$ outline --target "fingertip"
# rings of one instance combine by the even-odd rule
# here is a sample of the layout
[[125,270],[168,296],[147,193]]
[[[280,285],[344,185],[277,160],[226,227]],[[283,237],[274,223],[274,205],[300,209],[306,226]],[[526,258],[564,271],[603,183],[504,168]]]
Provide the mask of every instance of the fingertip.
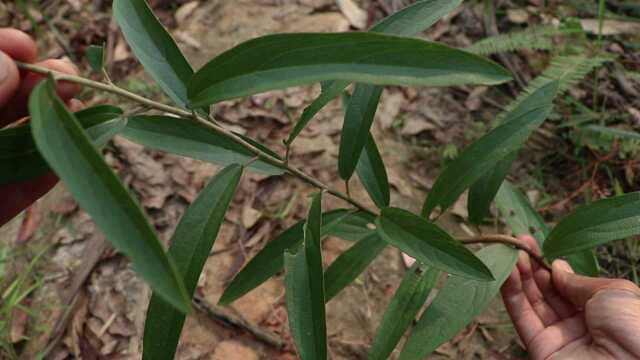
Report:
[[[58,59],[50,59],[37,63],[37,65],[59,72],[71,75],[77,75],[78,71],[75,65],[66,60]],[[63,81],[58,82],[56,87],[58,95],[66,102],[77,95],[81,91],[81,87],[79,84]],[[44,77],[43,75],[34,73],[28,73],[25,78],[21,86],[21,93],[27,96],[32,90]]]
[[5,52],[12,58],[19,61],[31,63],[37,59],[37,46],[34,40],[27,34],[19,30],[11,28],[0,28],[0,50]]
[[67,103],[68,108],[73,112],[76,112],[82,110],[84,107],[84,103],[81,101],[77,99],[70,99]]
[[538,243],[536,239],[532,236],[528,234],[524,234],[526,235],[522,235],[518,236],[518,240],[519,239],[526,245],[536,254],[540,255],[541,251]]
[[558,259],[552,262],[552,269],[555,273],[557,271],[569,273],[575,273],[571,266],[570,265],[567,261],[560,259]]
[[[6,105],[9,100],[12,99],[19,87],[20,81],[20,76],[19,71],[16,65],[8,55],[1,51],[0,52],[0,107]],[[3,119],[0,119],[1,123]]]

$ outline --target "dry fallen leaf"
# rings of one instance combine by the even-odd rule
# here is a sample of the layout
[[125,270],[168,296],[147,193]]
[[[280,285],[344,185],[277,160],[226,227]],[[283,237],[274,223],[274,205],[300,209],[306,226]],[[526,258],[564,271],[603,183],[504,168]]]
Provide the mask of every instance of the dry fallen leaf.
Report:
[[[615,20],[604,20],[602,28],[602,35],[637,34],[640,30],[640,23],[636,22]],[[581,19],[580,21],[583,29],[589,33],[596,34],[600,34],[599,25],[599,19]]]
[[359,7],[351,0],[337,0],[337,4],[343,14],[348,20],[352,26],[358,29],[363,29],[367,27],[368,16],[367,12]]

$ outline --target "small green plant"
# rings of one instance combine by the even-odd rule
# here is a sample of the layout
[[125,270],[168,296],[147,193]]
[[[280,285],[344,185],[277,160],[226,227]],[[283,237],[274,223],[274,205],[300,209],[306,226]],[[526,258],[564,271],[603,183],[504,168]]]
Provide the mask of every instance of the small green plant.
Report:
[[[593,273],[592,247],[640,233],[640,193],[625,194],[583,206],[550,230],[517,189],[504,180],[520,148],[552,112],[555,97],[604,59],[561,55],[499,117],[495,128],[460,152],[440,174],[419,215],[390,205],[389,184],[384,163],[370,130],[384,85],[409,86],[495,85],[510,81],[510,75],[502,66],[471,52],[409,37],[422,31],[459,5],[463,0],[420,0],[385,19],[365,33],[279,34],[253,39],[224,52],[195,72],[144,0],[114,0],[113,14],[135,55],[176,106],[157,102],[111,84],[53,72],[33,65],[21,64],[22,69],[48,74],[50,78],[35,89],[29,102],[31,124],[0,131],[0,152],[11,170],[1,174],[0,183],[30,179],[52,169],[62,180],[82,208],[89,213],[111,243],[130,258],[137,272],[153,289],[144,335],[144,359],[173,359],[197,281],[244,171],[257,171],[275,176],[293,176],[320,190],[313,196],[307,218],[272,239],[234,278],[220,299],[220,304],[229,304],[284,269],[290,328],[299,354],[304,360],[327,358],[326,304],[360,274],[386,246],[394,246],[417,259],[417,264],[406,274],[381,323],[369,354],[372,359],[387,359],[418,314],[438,279],[445,273],[450,275],[433,302],[419,319],[402,350],[400,359],[422,359],[458,332],[487,307],[517,262],[517,249],[527,251],[544,267],[547,260],[566,256],[584,272]],[[145,146],[227,166],[211,180],[180,221],[168,251],[164,250],[139,205],[108,166],[98,149],[117,133]],[[226,129],[210,115],[209,107],[218,102],[271,90],[321,82],[322,94],[306,109],[286,140],[286,154],[278,154],[252,139]],[[377,208],[372,209],[350,195],[334,190],[289,163],[290,147],[300,132],[329,101],[342,95],[350,83],[356,83],[352,94],[343,97],[346,107],[337,168],[345,183],[356,173]],[[468,189],[470,220],[484,221],[493,200],[515,234],[532,233],[544,248],[543,258],[512,237],[499,234],[457,240],[432,221],[451,206]],[[98,106],[74,114],[68,111],[54,92],[55,81],[70,81],[109,93],[168,115],[128,115],[115,106]],[[327,234],[357,242],[323,270],[321,241]],[[517,49],[527,37],[511,36],[501,48],[495,41],[475,48],[478,53]],[[347,207],[323,212],[322,198],[329,195],[343,199]],[[465,246],[477,243],[489,245],[475,254]],[[99,67],[102,58],[94,53],[92,64]]]

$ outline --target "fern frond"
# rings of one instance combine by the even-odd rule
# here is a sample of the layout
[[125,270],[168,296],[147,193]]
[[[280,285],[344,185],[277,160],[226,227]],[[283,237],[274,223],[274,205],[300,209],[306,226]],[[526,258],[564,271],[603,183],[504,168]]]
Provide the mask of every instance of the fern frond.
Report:
[[552,36],[564,35],[583,32],[581,28],[569,27],[539,26],[534,26],[521,31],[498,35],[486,38],[466,48],[467,51],[480,55],[488,55],[497,53],[517,51],[518,50],[550,50],[553,46]]
[[557,56],[553,58],[549,66],[540,75],[530,82],[520,95],[505,108],[503,112],[498,115],[496,119],[497,124],[501,123],[509,112],[519,105],[525,98],[551,81],[558,80],[559,84],[558,96],[565,92],[571,87],[577,84],[592,71],[606,62],[614,60],[614,57],[604,55],[589,57],[582,55],[571,55],[569,56]]

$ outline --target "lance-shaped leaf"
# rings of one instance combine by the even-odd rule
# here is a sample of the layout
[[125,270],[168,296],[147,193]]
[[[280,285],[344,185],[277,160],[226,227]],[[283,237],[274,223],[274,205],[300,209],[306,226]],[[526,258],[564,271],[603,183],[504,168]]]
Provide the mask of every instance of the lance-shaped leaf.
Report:
[[356,169],[358,176],[369,195],[376,205],[381,208],[389,206],[390,196],[389,184],[386,169],[377,146],[373,137],[369,134],[367,141],[358,161]]
[[315,359],[322,360],[326,359],[327,354],[323,270],[320,242],[321,232],[321,193],[317,193],[313,198],[305,228],[304,242],[294,255],[288,251],[284,255],[286,271],[285,279],[287,308],[290,328],[299,354],[302,360],[310,360]]
[[433,86],[446,86],[462,84],[498,84],[510,79],[508,72],[496,63],[478,56],[440,44],[409,38],[370,33],[298,33],[271,35],[254,39],[239,45],[213,59],[194,75],[188,89],[191,108],[209,105],[219,101],[250,95],[266,91],[328,80],[347,80],[380,85]]
[[411,36],[419,33],[427,29],[441,18],[448,14],[461,4],[463,0],[420,0],[402,9],[390,16],[383,19],[371,28],[370,31],[391,34]]
[[430,268],[425,271],[417,261],[406,273],[400,285],[388,307],[379,326],[369,353],[368,359],[373,360],[383,360],[388,359],[395,347],[414,320],[436,283],[440,273],[437,269]]
[[345,118],[341,134],[338,162],[339,173],[342,179],[346,180],[350,179],[359,162],[363,149],[371,136],[369,132],[383,89],[381,86],[362,85],[356,87],[348,102],[345,114]]
[[[179,271],[182,276],[189,295],[193,296],[199,277],[212,249],[227,210],[234,195],[242,174],[242,167],[238,165],[230,165],[219,172],[201,192],[193,204],[188,208],[177,227],[173,236],[169,253],[173,258]],[[143,355],[143,359],[173,359],[185,320],[185,315],[175,310],[160,297],[154,293],[150,301],[145,322]]]
[[[243,164],[248,162],[254,157],[253,153],[224,136],[214,132],[202,125],[188,120],[166,116],[136,116],[131,118],[128,125],[122,134],[126,138],[150,148],[193,158],[226,166],[232,164]],[[283,173],[282,169],[261,161],[256,161],[249,165],[250,169],[271,175],[279,175]]]
[[486,218],[489,213],[491,204],[502,184],[518,154],[517,150],[503,159],[493,168],[470,187],[468,198],[468,207],[469,221],[476,224],[480,223]]
[[592,248],[610,241],[640,234],[640,191],[619,196],[601,200],[582,206],[566,217],[552,230],[543,246],[545,257],[553,258]]
[[295,125],[285,142],[286,145],[290,145],[319,111],[331,101],[342,93],[345,88],[350,84],[346,81],[329,81],[322,88],[320,96],[314,100],[311,104],[304,109],[300,118]]
[[468,147],[453,161],[446,168],[436,181],[425,202],[422,211],[423,216],[428,217],[435,208],[439,206],[442,212],[452,205],[463,192],[504,159],[520,148],[526,141],[531,133],[543,123],[553,108],[553,100],[558,88],[558,81],[553,81],[533,93],[511,112],[507,121],[502,125],[496,128]]
[[[424,0],[418,1],[391,15],[385,18],[371,28],[370,31],[375,32],[396,35],[412,36],[428,28],[443,16],[447,14],[457,7],[463,0]],[[341,92],[351,83],[348,81],[329,81],[323,85],[322,93],[314,102],[305,109],[300,119],[295,126],[287,141],[288,144],[292,143],[295,138],[300,132],[317,113],[333,99],[341,94]],[[371,115],[373,118],[375,111]]]
[[156,80],[165,93],[174,101],[184,108],[187,103],[187,85],[193,74],[193,69],[185,58],[173,39],[151,10],[145,0],[113,0],[113,15],[130,47],[147,72]]
[[325,301],[328,302],[342,290],[356,279],[387,245],[376,232],[367,237],[357,242],[332,262],[325,272]]
[[497,294],[500,288],[511,272],[517,260],[518,251],[501,245],[492,245],[481,250],[476,254],[491,270],[496,281],[482,282],[456,277],[449,278],[433,302],[422,315],[406,343],[400,355],[400,360],[423,360],[439,346],[454,336],[467,326],[475,317],[484,311]]
[[376,222],[378,230],[384,240],[426,265],[439,269],[452,274],[474,279],[488,281],[493,280],[491,273],[487,267],[471,252],[461,243],[457,241],[444,231],[434,224],[408,211],[397,208],[384,208]]
[[[27,124],[19,127],[0,130],[0,173],[0,185],[20,182],[41,176],[49,172],[50,168],[37,149],[31,133],[31,126]],[[97,147],[103,147],[114,135],[123,130],[127,122],[124,118],[116,119],[123,113],[120,109],[109,106],[99,106],[74,113],[83,128],[87,129],[89,136]]]
[[[515,235],[523,235],[528,234],[535,237],[541,249],[550,230],[541,217],[535,210],[522,192],[521,192],[508,181],[504,181],[496,197],[496,205],[504,220],[507,225]],[[578,273],[588,276],[598,276],[599,272],[599,265],[596,257],[592,250],[585,250],[580,252],[567,255],[566,259],[574,270]]]
[[349,241],[359,241],[375,233],[376,233],[375,226],[375,215],[361,211],[356,212],[352,212],[346,216],[342,217],[339,222],[337,222],[326,230],[327,235],[334,236]]
[[542,248],[547,235],[549,233],[549,229],[539,214],[533,208],[523,193],[516,188],[513,184],[508,181],[504,181],[496,196],[496,206],[501,214],[503,219],[507,225],[515,235],[523,235],[528,234],[533,236]]
[[37,148],[51,167],[65,184],[67,188],[77,202],[92,218],[114,247],[130,257],[138,274],[150,284],[153,289],[169,303],[181,311],[186,312],[190,310],[190,301],[182,280],[172,260],[166,254],[154,231],[146,220],[142,210],[106,163],[83,130],[76,118],[65,107],[64,103],[55,95],[54,84],[51,79],[37,86],[30,97],[29,108],[32,119],[32,132]]
[[[273,240],[268,243],[259,253],[254,256],[234,278],[225,290],[219,301],[220,305],[226,305],[234,301],[260,285],[283,269],[284,263],[283,255],[286,250],[291,250],[296,249],[303,240],[304,236],[304,221],[300,221],[282,233]],[[354,229],[358,223],[352,220],[347,228],[338,229],[339,224],[344,221],[349,221],[350,218],[357,215],[343,209],[326,212],[322,217],[322,223],[321,236],[329,235],[334,229],[350,235],[355,233]]]

